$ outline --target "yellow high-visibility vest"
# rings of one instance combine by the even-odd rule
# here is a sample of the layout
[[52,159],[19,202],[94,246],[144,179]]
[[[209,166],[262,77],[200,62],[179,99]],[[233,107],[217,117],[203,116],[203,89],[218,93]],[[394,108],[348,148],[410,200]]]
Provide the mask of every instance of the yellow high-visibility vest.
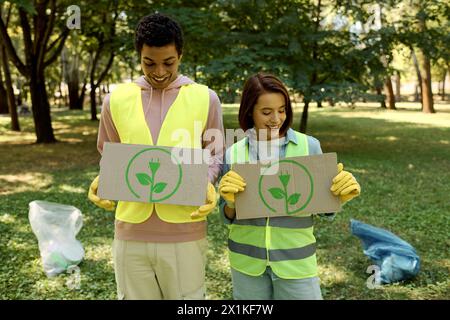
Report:
[[[230,225],[228,242],[229,256],[231,267],[245,274],[256,276],[262,275],[269,265],[274,273],[281,278],[288,279],[297,279],[313,277],[317,276],[316,245],[316,240],[313,234],[313,220],[312,215],[298,217],[292,216],[236,220]],[[304,156],[309,154],[307,136],[295,131],[298,143],[289,142],[286,148],[286,157]],[[249,161],[248,140],[245,138],[232,145],[230,152],[231,163],[244,163]]]
[[[167,113],[161,127],[156,146],[161,146],[189,148],[202,148],[201,132],[195,132],[195,123],[200,121],[202,132],[206,125],[209,109],[209,94],[207,86],[196,84],[189,84],[181,87],[177,96]],[[121,143],[134,144],[154,145],[150,130],[145,119],[141,95],[141,88],[133,83],[119,85],[111,94],[110,105],[112,119],[120,138]],[[116,219],[122,221],[130,223],[142,223],[150,217],[154,208],[160,219],[167,222],[175,223],[198,222],[206,218],[193,220],[189,215],[199,207],[193,206],[186,206],[155,203],[147,203],[119,201],[116,210]],[[190,133],[190,140],[182,137],[178,140],[173,140],[172,135],[175,130],[181,130]]]

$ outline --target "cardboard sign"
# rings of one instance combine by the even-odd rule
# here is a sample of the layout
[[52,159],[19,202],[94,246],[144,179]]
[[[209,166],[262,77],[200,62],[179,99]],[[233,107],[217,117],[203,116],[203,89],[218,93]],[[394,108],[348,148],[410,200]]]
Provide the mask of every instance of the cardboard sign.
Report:
[[208,179],[207,175],[208,167],[207,161],[210,150],[165,147],[159,146],[113,143],[105,143],[100,164],[100,173],[98,193],[99,198],[111,200],[119,200],[137,202],[147,202],[182,205],[199,206],[205,204]]
[[310,214],[340,212],[341,206],[339,198],[333,195],[331,191],[332,180],[337,174],[337,158],[336,153],[327,153],[325,154],[281,159],[270,163],[242,164],[233,164],[233,169],[246,180],[246,187],[244,191],[237,194],[235,203],[237,219],[244,219],[264,217],[289,216],[300,216]]

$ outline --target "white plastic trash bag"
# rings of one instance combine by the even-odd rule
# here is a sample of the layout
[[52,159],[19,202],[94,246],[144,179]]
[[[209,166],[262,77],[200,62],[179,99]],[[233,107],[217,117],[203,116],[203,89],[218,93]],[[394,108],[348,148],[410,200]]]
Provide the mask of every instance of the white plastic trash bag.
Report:
[[49,278],[65,271],[71,266],[79,264],[84,256],[84,250],[82,244],[75,238],[82,226],[82,215],[80,210],[73,206],[43,201],[36,200],[29,203],[29,220],[33,231],[37,238],[43,266],[45,273]]

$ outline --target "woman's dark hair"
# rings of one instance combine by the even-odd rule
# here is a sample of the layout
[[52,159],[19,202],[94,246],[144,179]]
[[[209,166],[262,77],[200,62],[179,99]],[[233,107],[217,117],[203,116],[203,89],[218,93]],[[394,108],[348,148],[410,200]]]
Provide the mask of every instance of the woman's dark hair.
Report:
[[141,19],[136,28],[135,37],[135,47],[138,52],[139,56],[144,45],[160,47],[174,43],[179,56],[182,54],[183,46],[183,34],[180,25],[174,20],[160,13],[156,13],[144,17]]
[[280,129],[280,136],[284,135],[292,124],[293,117],[293,113],[289,95],[287,89],[279,79],[273,75],[269,74],[259,73],[248,79],[244,85],[239,112],[239,123],[241,128],[245,131],[253,127],[254,127],[253,114],[254,107],[262,94],[269,93],[279,93],[283,95],[285,99],[285,105],[286,119],[281,128]]

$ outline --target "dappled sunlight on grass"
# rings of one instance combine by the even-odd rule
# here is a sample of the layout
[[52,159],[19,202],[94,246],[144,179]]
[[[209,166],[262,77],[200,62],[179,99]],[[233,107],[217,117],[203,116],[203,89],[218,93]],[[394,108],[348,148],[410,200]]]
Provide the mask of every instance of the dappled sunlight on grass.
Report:
[[0,214],[0,223],[8,224],[12,224],[16,222],[16,218],[14,216],[7,213],[5,214]]
[[36,141],[36,137],[34,133],[16,133],[11,132],[7,133],[2,133],[0,136],[0,143],[4,144],[15,145],[28,145],[33,143]]
[[351,168],[352,173],[365,174],[366,174],[369,172],[365,169],[358,169],[349,167],[345,167],[345,170],[349,169],[350,170]]
[[39,279],[33,286],[37,294],[45,297],[50,292],[61,291],[65,286],[66,288],[66,283],[68,276],[69,275],[62,275],[60,276],[43,279]]
[[58,121],[53,121],[52,126],[55,132],[57,132],[61,134],[68,133],[70,133],[72,129],[70,124],[68,124]]
[[227,271],[229,267],[228,252],[227,248],[225,246],[220,250],[217,248],[210,245],[208,249],[207,255],[209,259],[210,263],[210,267],[212,267],[216,268],[220,270]]
[[82,143],[83,141],[82,139],[74,138],[60,138],[62,139],[58,139],[62,142],[68,143],[71,144]]
[[37,172],[27,172],[25,173],[4,175],[0,175],[0,195],[5,195],[13,193],[29,191],[48,188],[53,182],[53,177],[49,174],[45,174]]
[[112,267],[113,265],[112,258],[111,243],[107,243],[109,244],[89,244],[89,246],[86,246],[85,253],[85,260],[89,260],[91,261],[105,263]]
[[[24,219],[26,219],[26,223],[25,224],[23,223],[12,226],[15,233],[20,233],[24,235],[28,235],[29,236],[28,241],[28,248],[35,243],[37,246],[37,240],[34,235],[28,220],[28,212],[29,210],[27,206],[26,208],[22,208],[21,212],[23,216]],[[25,240],[21,237],[20,236],[20,241],[24,241]],[[32,201],[34,200],[30,200],[30,202]]]
[[440,113],[428,114],[416,111],[412,112],[408,110],[385,110],[381,109],[375,110],[370,110],[357,108],[346,113],[344,108],[335,108],[331,109],[327,108],[328,109],[317,110],[319,109],[311,110],[312,113],[319,112],[324,115],[328,114],[342,118],[354,118],[377,119],[384,120],[390,122],[399,123],[403,122],[408,123],[412,123],[420,125],[426,125],[450,128],[450,113]]
[[345,270],[344,271],[342,267],[337,267],[336,265],[329,263],[325,263],[318,266],[319,274],[319,276],[321,280],[321,283],[326,286],[331,284],[344,283],[348,281],[348,276]]
[[7,244],[10,250],[19,250],[30,249],[30,245],[31,244],[20,241],[11,239],[12,240],[9,240]]
[[394,136],[387,136],[385,137],[375,137],[375,140],[382,140],[391,141],[395,141],[399,140],[399,138]]
[[58,187],[60,191],[75,193],[86,193],[87,195],[87,189],[79,187],[77,187],[65,184],[63,184]]
[[[95,135],[97,134],[97,127],[91,126],[82,125],[78,125],[75,127],[72,125],[55,125],[54,128],[57,135],[63,135],[67,134],[72,135],[80,135],[84,136]],[[61,124],[61,122],[57,122],[57,124]]]

